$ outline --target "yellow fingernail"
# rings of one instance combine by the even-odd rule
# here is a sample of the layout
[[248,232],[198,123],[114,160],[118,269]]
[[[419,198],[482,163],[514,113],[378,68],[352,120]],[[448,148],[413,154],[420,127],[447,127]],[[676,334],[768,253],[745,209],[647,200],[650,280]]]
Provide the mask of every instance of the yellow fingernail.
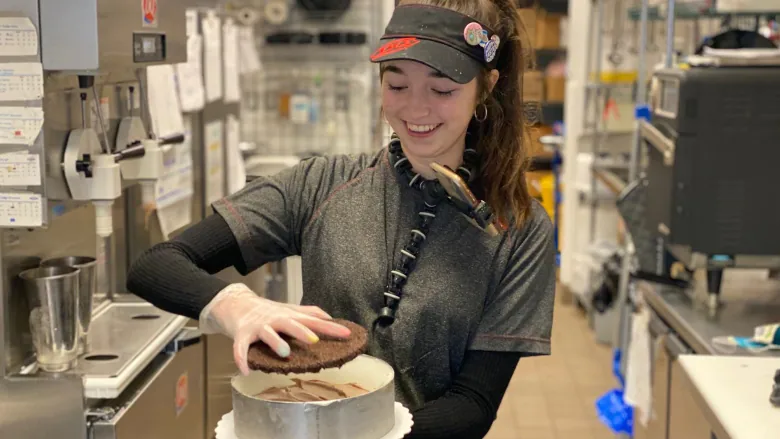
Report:
[[309,337],[309,338],[312,343],[316,343],[320,340],[318,336],[314,334],[310,334]]

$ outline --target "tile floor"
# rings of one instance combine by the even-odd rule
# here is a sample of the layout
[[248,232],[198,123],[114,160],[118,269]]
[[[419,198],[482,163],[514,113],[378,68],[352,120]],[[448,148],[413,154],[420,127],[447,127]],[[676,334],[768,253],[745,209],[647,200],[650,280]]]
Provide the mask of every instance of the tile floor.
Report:
[[596,342],[593,331],[589,328],[584,314],[573,305],[562,302],[558,293],[555,311],[552,341],[552,355],[547,357],[529,358],[521,360],[498,413],[498,417],[486,439],[615,439],[614,435],[596,417],[594,403],[597,398],[615,386],[616,382],[611,373],[611,348]]

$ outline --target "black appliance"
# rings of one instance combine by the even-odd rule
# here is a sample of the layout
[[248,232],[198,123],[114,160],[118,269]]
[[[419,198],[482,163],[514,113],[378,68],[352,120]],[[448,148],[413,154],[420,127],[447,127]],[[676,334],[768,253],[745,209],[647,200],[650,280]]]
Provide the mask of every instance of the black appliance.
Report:
[[647,143],[646,205],[647,225],[658,230],[667,249],[691,269],[707,269],[711,307],[716,307],[723,269],[729,267],[777,268],[780,263],[780,207],[777,194],[780,180],[780,67],[695,67],[663,69],[654,73],[651,95],[651,121],[640,121],[642,139]]

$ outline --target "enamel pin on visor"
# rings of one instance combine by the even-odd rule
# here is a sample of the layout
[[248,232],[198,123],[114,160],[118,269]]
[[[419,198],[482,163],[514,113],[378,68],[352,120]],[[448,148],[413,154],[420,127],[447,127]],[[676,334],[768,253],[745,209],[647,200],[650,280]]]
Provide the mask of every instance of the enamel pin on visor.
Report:
[[408,60],[420,62],[440,72],[457,83],[464,84],[469,82],[481,72],[497,68],[497,64],[501,51],[501,38],[493,31],[473,18],[446,8],[427,5],[402,5],[395,9],[382,37],[379,46],[370,57],[371,61],[377,63],[399,60]]
[[500,37],[495,34],[489,37],[489,32],[476,22],[470,22],[464,29],[464,38],[468,45],[473,46],[479,46],[483,48],[485,61],[488,63],[492,62],[497,54],[500,43]]

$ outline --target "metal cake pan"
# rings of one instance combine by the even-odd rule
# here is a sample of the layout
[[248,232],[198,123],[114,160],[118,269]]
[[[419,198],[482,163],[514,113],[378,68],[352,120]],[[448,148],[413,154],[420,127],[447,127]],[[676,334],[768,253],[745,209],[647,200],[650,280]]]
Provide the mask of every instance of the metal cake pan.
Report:
[[[235,433],[239,439],[300,439],[317,438],[340,439],[380,439],[394,427],[394,372],[392,367],[380,359],[366,355],[362,355],[340,367],[327,369],[314,373],[284,375],[255,371],[246,376],[240,375],[231,378]],[[271,387],[289,386],[295,383],[289,378],[298,378],[306,380],[316,379],[339,384],[356,383],[370,392],[360,396],[331,401],[311,402],[276,402],[259,399],[254,396]]]

